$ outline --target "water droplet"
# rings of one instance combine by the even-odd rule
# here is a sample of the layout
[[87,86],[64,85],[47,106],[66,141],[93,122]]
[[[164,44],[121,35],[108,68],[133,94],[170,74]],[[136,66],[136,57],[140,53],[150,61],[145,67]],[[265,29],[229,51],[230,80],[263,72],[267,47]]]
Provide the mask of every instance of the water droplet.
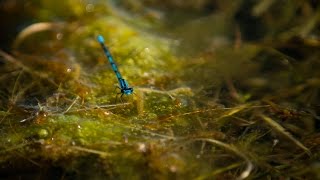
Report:
[[89,12],[93,12],[95,7],[94,6],[93,4],[88,4],[86,7],[86,11]]
[[57,33],[56,38],[57,40],[61,40],[63,38],[63,34],[61,33]]

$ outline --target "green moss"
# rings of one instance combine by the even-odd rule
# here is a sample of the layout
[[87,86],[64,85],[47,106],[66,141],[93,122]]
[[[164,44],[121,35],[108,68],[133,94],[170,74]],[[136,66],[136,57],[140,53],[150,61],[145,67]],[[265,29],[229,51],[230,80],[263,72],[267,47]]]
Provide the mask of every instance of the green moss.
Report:
[[[181,4],[177,1],[152,2],[144,0],[137,4],[132,1],[113,3],[109,1],[82,1],[68,0],[61,3],[40,0],[32,3],[33,21],[49,21],[42,23],[35,23],[25,28],[19,33],[9,54],[0,50],[0,156],[1,172],[5,178],[25,177],[25,172],[29,177],[49,176],[53,178],[88,179],[209,179],[213,178],[222,179],[250,178],[254,179],[275,178],[309,178],[318,176],[319,137],[318,132],[319,73],[313,69],[319,68],[319,32],[316,28],[319,24],[318,7],[309,1],[288,1],[288,6],[277,6],[277,2],[269,0],[259,2],[203,1]],[[98,34],[103,35],[122,75],[134,89],[135,94],[121,97],[116,86],[118,82],[96,39]],[[179,10],[178,14],[171,16],[173,10]],[[12,174],[10,169],[18,170]]]

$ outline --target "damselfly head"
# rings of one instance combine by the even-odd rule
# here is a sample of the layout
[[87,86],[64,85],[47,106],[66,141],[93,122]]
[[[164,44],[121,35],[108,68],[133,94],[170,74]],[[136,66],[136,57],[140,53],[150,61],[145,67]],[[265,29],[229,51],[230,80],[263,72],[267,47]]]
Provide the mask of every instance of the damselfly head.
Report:
[[121,89],[121,93],[124,94],[128,95],[133,94],[133,88],[127,88],[125,89]]

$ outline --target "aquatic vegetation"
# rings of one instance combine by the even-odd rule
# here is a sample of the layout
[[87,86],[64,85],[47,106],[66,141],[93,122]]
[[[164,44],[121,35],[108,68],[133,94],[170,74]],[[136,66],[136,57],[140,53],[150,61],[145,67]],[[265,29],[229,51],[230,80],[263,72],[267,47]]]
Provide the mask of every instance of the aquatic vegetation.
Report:
[[[67,0],[58,5],[55,1],[39,0],[23,4],[30,10],[29,18],[12,41],[0,50],[0,178],[45,178],[49,176],[55,179],[95,179],[272,179],[292,178],[301,179],[320,179],[319,168],[319,74],[316,70],[319,66],[319,5],[311,1],[286,1],[284,6],[273,0],[251,1],[192,1],[184,3],[180,1],[83,1]],[[96,37],[100,34],[104,36],[109,49],[117,63],[117,67],[110,65],[101,51],[102,41],[97,42]],[[21,6],[5,0],[0,7],[7,12]],[[128,85],[124,79],[129,80],[134,93],[124,91]],[[122,97],[122,102],[117,99],[117,93],[130,94]],[[117,74],[118,67],[122,72]],[[120,83],[120,89],[115,87]]]

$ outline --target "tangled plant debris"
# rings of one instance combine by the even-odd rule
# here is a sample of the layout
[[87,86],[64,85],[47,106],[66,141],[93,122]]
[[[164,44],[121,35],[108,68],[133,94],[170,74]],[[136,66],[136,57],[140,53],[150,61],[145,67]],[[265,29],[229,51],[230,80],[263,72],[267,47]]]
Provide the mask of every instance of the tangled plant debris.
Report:
[[[319,138],[319,76],[320,40],[319,36],[320,8],[318,2],[305,0],[276,1],[272,0],[252,1],[195,1],[184,3],[177,1],[86,1],[67,0],[60,4],[52,0],[46,1],[39,0],[20,4],[16,1],[0,1],[1,15],[7,16],[2,25],[5,33],[9,28],[20,31],[13,35],[9,33],[0,50],[0,164],[0,177],[10,179],[14,178],[93,179],[213,179],[319,179]],[[96,40],[98,33],[103,35],[123,75],[133,87],[135,94],[123,97],[123,102],[117,101],[117,81]],[[19,20],[23,8],[27,15]],[[18,24],[10,26],[3,26],[12,21]]]

